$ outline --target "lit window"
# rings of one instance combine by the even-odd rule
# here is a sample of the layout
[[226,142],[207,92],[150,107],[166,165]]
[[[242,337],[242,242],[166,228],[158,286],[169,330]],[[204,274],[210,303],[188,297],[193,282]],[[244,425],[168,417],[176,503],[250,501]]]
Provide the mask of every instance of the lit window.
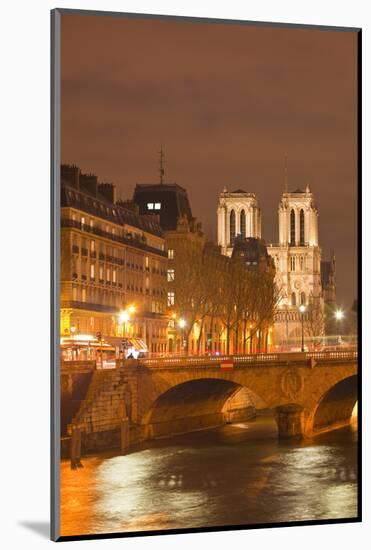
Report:
[[109,283],[110,279],[110,271],[109,267],[106,271],[106,279]]
[[149,210],[153,210],[154,208],[154,203],[147,203],[147,209]]
[[113,283],[116,283],[116,269],[113,269],[112,276]]
[[168,269],[167,272],[167,281],[169,282],[174,281],[175,277],[175,274],[174,269]]
[[169,259],[173,259],[174,257],[174,250],[172,249],[168,249],[168,257]]
[[96,241],[92,240],[90,242],[90,251],[93,252],[95,251],[95,242]]
[[93,228],[93,221],[91,218],[89,224],[90,222],[90,228]]
[[85,218],[83,217],[81,217],[81,224],[82,228],[85,223]]
[[145,268],[148,268],[149,266],[149,258],[147,255],[145,258]]
[[74,286],[72,288],[72,299],[73,301],[77,301],[77,288],[78,287]]
[[154,203],[154,209],[156,210],[160,210],[161,208],[161,203]]
[[82,290],[82,302],[86,302],[86,290],[84,287]]
[[174,305],[175,301],[175,293],[173,292],[168,292],[167,297],[167,304],[169,307]]
[[95,277],[95,265],[93,264],[91,264],[90,269],[90,277],[93,278]]
[[104,276],[103,270],[103,266],[100,266],[99,269],[99,278],[102,280]]

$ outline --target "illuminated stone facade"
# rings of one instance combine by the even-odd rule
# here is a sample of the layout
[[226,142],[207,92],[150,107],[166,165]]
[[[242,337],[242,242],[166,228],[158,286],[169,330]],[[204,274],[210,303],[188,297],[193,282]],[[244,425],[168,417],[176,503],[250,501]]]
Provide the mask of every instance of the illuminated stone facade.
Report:
[[282,344],[300,340],[302,326],[299,306],[303,304],[307,307],[304,316],[304,329],[306,337],[318,337],[322,335],[324,330],[324,305],[321,281],[321,249],[318,242],[318,212],[314,200],[313,194],[307,185],[305,191],[298,189],[293,192],[283,192],[278,208],[279,244],[268,246],[268,252],[274,259],[276,270],[275,280],[281,295],[275,319],[275,333],[276,341]]
[[238,190],[230,192],[225,187],[219,198],[219,202],[217,212],[217,241],[223,254],[231,256],[235,239],[239,236],[243,238],[252,238],[261,239],[261,214],[258,202],[254,193],[248,193],[242,190]]
[[[110,184],[98,184],[96,176],[84,176],[77,167],[62,166],[61,179],[61,321],[60,334],[66,337],[76,334],[96,336],[98,332],[107,341],[119,347],[123,337],[139,338],[146,344],[150,352],[166,352],[167,319],[165,314],[166,304],[166,279],[167,261],[162,230],[156,222],[122,206],[114,197],[114,186]],[[126,322],[120,321],[120,312],[130,307],[136,310]]]
[[[312,193],[307,185],[305,192],[299,189],[293,192],[284,192],[279,203],[278,218],[279,241],[277,245],[269,245],[267,251],[274,261],[276,275],[275,281],[281,296],[275,317],[275,342],[281,345],[300,338],[302,326],[299,307],[302,303],[306,306],[305,321],[305,331],[307,336],[319,336],[323,334],[324,304],[321,281],[321,249],[318,242],[318,213]],[[255,195],[241,190],[229,193],[225,188],[220,195],[217,213],[218,225],[218,242],[224,255],[231,256],[235,240],[252,237],[256,239],[261,239],[261,216],[259,206]]]

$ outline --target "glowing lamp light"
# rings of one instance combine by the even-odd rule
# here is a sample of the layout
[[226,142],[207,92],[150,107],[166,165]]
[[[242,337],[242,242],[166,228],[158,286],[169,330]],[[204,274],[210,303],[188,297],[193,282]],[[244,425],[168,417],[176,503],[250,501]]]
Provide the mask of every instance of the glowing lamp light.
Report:
[[131,314],[135,313],[136,309],[134,305],[131,305],[128,309],[129,313]]
[[335,311],[335,319],[338,320],[342,320],[344,317],[344,313],[341,309]]
[[306,310],[306,306],[303,304],[302,303],[299,307],[299,311],[303,314]]
[[130,315],[128,311],[121,311],[119,315],[119,318],[122,323],[127,322],[129,319]]
[[180,328],[184,328],[186,326],[186,322],[185,320],[181,318],[178,323]]

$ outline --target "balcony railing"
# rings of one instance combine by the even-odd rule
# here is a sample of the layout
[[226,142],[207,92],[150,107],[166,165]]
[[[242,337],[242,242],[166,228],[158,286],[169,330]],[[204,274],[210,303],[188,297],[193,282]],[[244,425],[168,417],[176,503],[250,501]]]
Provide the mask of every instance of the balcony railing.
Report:
[[61,218],[61,228],[74,228],[80,230],[115,241],[119,243],[142,249],[142,250],[154,253],[163,257],[167,257],[165,251],[151,246],[146,243],[141,236],[130,235],[124,236],[117,235],[103,230],[97,227],[92,227],[86,224],[82,224],[76,220]]
[[72,308],[88,310],[94,311],[101,312],[116,314],[119,312],[119,309],[115,307],[92,303],[88,302],[72,301],[62,301],[60,308]]

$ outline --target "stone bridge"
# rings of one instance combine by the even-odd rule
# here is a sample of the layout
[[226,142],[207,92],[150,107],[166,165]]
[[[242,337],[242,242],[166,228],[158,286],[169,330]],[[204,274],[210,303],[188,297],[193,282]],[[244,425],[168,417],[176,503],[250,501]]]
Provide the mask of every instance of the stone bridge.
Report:
[[[69,398],[75,393],[77,399],[71,401],[67,409],[72,411],[69,419],[63,414],[65,435],[76,427],[81,430],[83,451],[89,451],[118,446],[124,447],[146,439],[203,429],[246,419],[257,411],[270,411],[276,420],[279,438],[303,438],[348,424],[357,398],[357,351],[333,351],[326,352],[251,355],[228,357],[203,357],[148,359],[137,361],[132,360],[119,363],[116,369],[106,370],[67,366],[61,370],[62,382],[62,412],[64,399]],[[85,389],[80,386],[83,374]]]

